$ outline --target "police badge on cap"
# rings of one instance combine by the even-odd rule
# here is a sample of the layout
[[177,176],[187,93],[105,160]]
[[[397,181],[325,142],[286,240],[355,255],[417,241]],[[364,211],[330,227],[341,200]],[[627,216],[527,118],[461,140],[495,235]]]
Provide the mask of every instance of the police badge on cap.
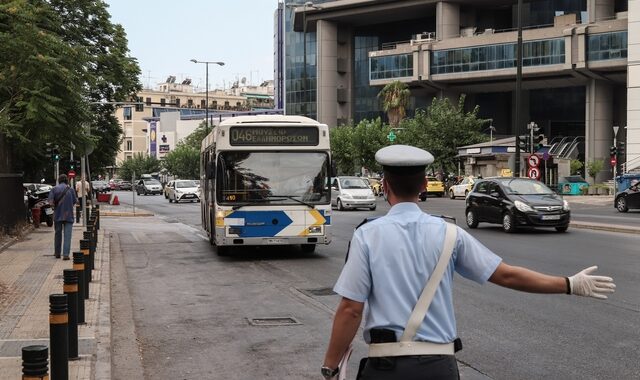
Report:
[[425,170],[426,166],[434,161],[434,157],[428,152],[422,149],[416,147],[405,145],[392,145],[380,149],[376,152],[375,157],[376,161],[383,166],[383,170],[400,175],[412,175]]

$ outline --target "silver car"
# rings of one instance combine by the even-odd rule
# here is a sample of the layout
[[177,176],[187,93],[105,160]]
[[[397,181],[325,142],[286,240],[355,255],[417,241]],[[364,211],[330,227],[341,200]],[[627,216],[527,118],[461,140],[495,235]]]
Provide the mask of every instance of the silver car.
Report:
[[200,195],[199,186],[197,182],[193,180],[176,180],[168,183],[165,189],[166,195],[170,203],[175,201],[176,203],[188,200],[192,202],[200,202]]
[[366,208],[372,210],[376,210],[376,198],[368,183],[363,178],[357,177],[346,177],[334,177],[331,184],[331,204],[341,210],[347,209]]

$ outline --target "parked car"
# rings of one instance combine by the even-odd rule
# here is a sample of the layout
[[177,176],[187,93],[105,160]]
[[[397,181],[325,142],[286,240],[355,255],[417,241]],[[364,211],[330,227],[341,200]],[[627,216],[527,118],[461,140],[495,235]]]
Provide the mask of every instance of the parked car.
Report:
[[626,212],[630,209],[640,209],[640,183],[636,183],[625,190],[620,192],[616,195],[614,203],[614,207],[620,212]]
[[471,228],[476,228],[480,222],[484,222],[501,224],[504,231],[513,232],[520,226],[553,227],[560,232],[567,231],[570,220],[570,210],[569,203],[545,185],[537,180],[522,178],[510,178],[499,177],[490,179],[478,180],[466,199],[466,223]]
[[162,186],[160,182],[154,179],[140,179],[136,185],[136,191],[137,195],[142,195],[140,194],[147,195],[149,194],[154,195],[158,195],[162,193]]
[[119,184],[119,190],[132,190],[132,186],[131,182],[127,181],[121,181]]
[[331,205],[336,206],[340,211],[349,208],[368,208],[371,210],[376,210],[376,199],[371,189],[367,183],[363,178],[353,176],[353,177],[342,176],[334,178],[331,185]]
[[474,177],[469,176],[464,178],[458,184],[450,186],[449,191],[449,196],[451,199],[455,199],[455,197],[466,197],[473,187],[476,180]]
[[199,187],[198,183],[194,180],[176,180],[168,183],[165,188],[169,202],[177,202],[188,200],[192,202],[200,202],[200,198]]
[[170,181],[164,186],[163,190],[163,194],[165,198],[165,199],[169,199],[169,193],[168,195],[169,189],[173,187],[174,181]]
[[436,177],[431,177],[429,175],[426,179],[427,183],[424,191],[418,196],[421,201],[426,201],[428,195],[433,195],[441,197],[444,196],[445,191],[443,182],[439,181]]
[[105,181],[97,180],[93,180],[95,181],[91,181],[91,187],[95,193],[100,193],[107,192],[111,190],[109,184]]

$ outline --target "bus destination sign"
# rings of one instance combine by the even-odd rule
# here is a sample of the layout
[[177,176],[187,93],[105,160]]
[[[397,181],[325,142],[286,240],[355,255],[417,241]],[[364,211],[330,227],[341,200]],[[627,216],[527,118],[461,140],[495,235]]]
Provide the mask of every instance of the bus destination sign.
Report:
[[315,146],[319,144],[319,131],[317,127],[262,127],[240,126],[230,127],[230,144],[236,146],[254,145],[259,146],[297,145],[306,146]]

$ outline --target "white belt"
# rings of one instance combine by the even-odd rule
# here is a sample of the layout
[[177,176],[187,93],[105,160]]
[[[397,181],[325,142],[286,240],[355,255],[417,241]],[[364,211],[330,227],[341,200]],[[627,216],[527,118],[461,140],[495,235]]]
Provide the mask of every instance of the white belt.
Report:
[[429,342],[420,342],[412,341],[410,342],[375,343],[369,345],[369,357],[389,357],[402,356],[425,355],[454,355],[454,343],[446,343],[442,344]]

